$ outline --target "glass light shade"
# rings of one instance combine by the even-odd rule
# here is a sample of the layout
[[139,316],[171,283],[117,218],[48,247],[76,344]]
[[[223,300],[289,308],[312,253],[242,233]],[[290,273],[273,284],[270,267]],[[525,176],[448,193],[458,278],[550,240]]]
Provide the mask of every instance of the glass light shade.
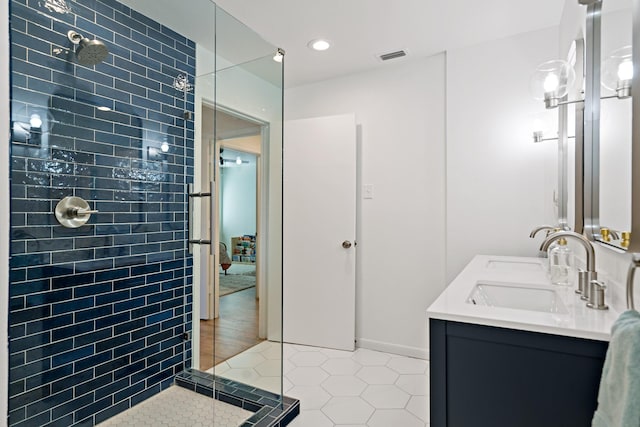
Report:
[[41,128],[43,123],[41,118],[41,116],[35,113],[31,115],[30,120],[30,124],[31,128]]
[[561,60],[553,60],[541,64],[537,67],[530,80],[530,91],[533,98],[540,101],[544,101],[548,104],[548,108],[556,106],[558,100],[568,94],[569,90],[573,87],[575,80],[575,72],[572,67],[567,61]]
[[631,83],[633,76],[632,46],[625,46],[611,53],[604,62],[602,67],[601,80],[602,86],[611,91],[615,92],[620,96],[620,91],[630,91]]

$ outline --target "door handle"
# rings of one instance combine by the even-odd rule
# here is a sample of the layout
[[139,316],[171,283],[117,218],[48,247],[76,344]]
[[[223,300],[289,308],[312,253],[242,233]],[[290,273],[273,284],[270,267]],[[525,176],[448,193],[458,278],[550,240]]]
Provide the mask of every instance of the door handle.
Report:
[[[210,192],[193,192],[193,184],[189,184],[187,193],[188,199],[188,235],[189,253],[192,253],[192,245],[196,244],[201,245],[210,245],[210,254],[214,255],[214,248],[213,241],[214,237],[213,233],[214,225],[214,217],[215,199],[213,182],[210,182]],[[191,204],[192,198],[208,198],[210,199],[210,209],[209,214],[210,230],[210,235],[209,239],[196,239],[192,238],[193,232],[194,221],[193,217],[194,213]]]
[[348,249],[351,248],[352,244],[350,241],[346,240],[342,242],[342,246],[344,249]]

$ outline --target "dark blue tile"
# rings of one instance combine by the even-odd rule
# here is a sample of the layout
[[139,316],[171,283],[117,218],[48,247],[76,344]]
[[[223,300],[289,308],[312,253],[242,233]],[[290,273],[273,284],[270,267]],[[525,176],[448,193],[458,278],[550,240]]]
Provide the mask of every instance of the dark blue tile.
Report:
[[146,343],[144,339],[143,339],[115,348],[113,351],[115,357],[117,357],[129,354],[139,350],[145,348]]
[[[75,144],[78,150],[81,150],[85,151],[90,150],[94,152],[94,153],[105,154],[109,155],[113,153],[114,149],[112,145],[107,144],[103,144],[95,141],[89,141],[77,140]],[[101,134],[98,130],[97,134]]]
[[53,418],[58,418],[86,406],[93,402],[93,397],[92,393],[87,395],[78,397],[63,404],[53,409],[52,414]]
[[[102,353],[76,361],[74,364],[76,371],[79,371],[87,369],[91,369],[92,374],[94,369],[97,365],[104,366],[99,364],[104,364],[108,365],[113,359],[112,352],[109,351]],[[109,371],[104,371],[98,372],[98,369],[96,369],[96,375],[100,375],[105,373]],[[90,376],[93,377],[93,375]]]
[[19,381],[13,382],[9,385],[8,392],[9,390],[9,395],[14,396],[22,393],[26,391],[25,386],[25,380],[21,380]]
[[96,320],[96,328],[100,329],[118,324],[130,320],[130,314],[126,312],[124,313],[120,313],[106,317],[102,318]]
[[49,290],[51,285],[49,279],[45,279],[43,280],[39,280],[31,281],[23,283],[15,283],[10,286],[10,296],[14,297],[19,296],[27,295],[36,292],[40,292]]
[[128,234],[126,235],[114,236],[114,244],[119,245],[130,245],[144,243],[146,240],[146,234],[131,235],[133,234]]
[[[109,45],[114,39],[114,33],[116,29],[114,27],[115,21],[112,20],[100,14],[97,14],[95,23],[80,17],[76,17],[76,24],[84,33],[85,37],[98,38]],[[129,30],[121,26],[118,31],[122,30],[121,34],[128,34]]]
[[[66,327],[57,329],[51,332],[53,340],[56,341],[68,338],[77,336],[94,330],[93,325],[93,321],[86,321],[88,322],[79,323]],[[79,343],[76,341],[76,346]]]
[[[99,235],[122,234],[129,234],[131,231],[131,225],[97,225],[96,228],[96,234]],[[120,244],[122,243],[117,243]]]
[[84,298],[76,299],[67,302],[59,303],[53,305],[53,314],[60,314],[72,312],[85,309],[90,308],[94,306],[94,297],[86,297]]
[[168,56],[170,59],[162,62],[168,63],[172,60],[171,59],[185,63],[186,63],[187,59],[187,55],[184,53],[178,50],[163,44],[162,49],[162,53]]
[[52,286],[54,289],[74,286],[90,284],[95,281],[95,273],[86,273],[84,274],[76,274],[72,276],[56,277],[52,279]]
[[22,422],[18,423],[11,423],[12,427],[22,427],[41,426],[47,423],[50,419],[49,412],[44,412],[36,416]]
[[141,350],[135,352],[130,355],[132,362],[138,362],[151,356],[161,351],[160,345],[158,344],[151,345],[147,344],[147,346]]
[[[134,363],[126,365],[119,369],[114,372],[114,378],[117,379],[127,377],[140,372],[145,368],[145,361],[139,361]],[[128,356],[124,356],[122,357],[128,359]]]
[[111,406],[111,397],[107,397],[97,401],[83,408],[82,408],[75,412],[74,419],[77,422],[84,419],[84,418],[92,416],[94,414]]
[[57,354],[52,357],[52,366],[58,366],[72,362],[92,355],[94,354],[94,350],[93,345],[89,345],[61,354]]
[[[173,333],[172,331],[164,331],[159,333],[158,333],[148,337],[147,342],[148,345],[168,340],[172,337]],[[182,337],[178,337],[179,340]]]
[[136,308],[144,306],[146,302],[144,297],[140,297],[138,298],[132,299],[121,302],[114,304],[114,313],[119,313],[119,312],[131,310]]
[[29,295],[26,299],[26,307],[33,307],[50,304],[62,301],[70,300],[72,297],[72,290],[68,289],[63,289],[65,290],[61,290]]
[[118,403],[102,411],[95,414],[95,422],[100,423],[122,412],[126,411],[130,407],[129,402],[125,400]]
[[40,239],[36,240],[27,242],[27,251],[31,253],[40,252],[58,251],[62,251],[66,250],[73,249],[73,239]]
[[162,283],[162,290],[175,289],[180,288],[184,286],[184,279],[181,274],[178,279],[176,279]]
[[69,314],[63,314],[65,315],[51,317],[43,319],[39,319],[28,323],[27,326],[27,334],[34,334],[39,333],[45,331],[50,331],[62,327],[70,325],[73,323],[73,315]]
[[74,297],[79,298],[101,294],[109,292],[113,289],[111,283],[100,283],[93,285],[75,287],[74,292]]
[[[162,367],[154,369],[160,369],[161,371],[152,376],[148,377],[146,381],[148,385],[161,383],[166,380],[173,377],[173,371],[172,367],[164,368]],[[182,356],[177,356],[180,358]]]
[[[89,271],[111,269],[114,267],[114,260],[110,259],[100,259],[93,261],[78,262],[75,264],[77,273]],[[96,248],[96,258],[99,258],[98,254],[101,250]]]
[[154,304],[152,305],[145,305],[145,306],[138,309],[133,310],[131,313],[132,318],[139,318],[150,315],[150,314],[159,313],[161,307],[160,304]]
[[12,256],[10,260],[10,264],[11,268],[15,268],[32,266],[43,265],[50,263],[50,254],[36,254],[18,255]]
[[11,382],[20,380],[50,369],[50,360],[44,359],[30,363],[22,365],[15,367],[10,370],[10,378]]
[[118,402],[127,399],[136,394],[142,392],[145,388],[144,382],[140,382],[124,389],[114,395],[114,401]]
[[123,291],[115,292],[111,292],[107,294],[96,296],[96,305],[112,304],[113,303],[130,299],[130,293],[127,289]]
[[132,406],[143,401],[147,399],[160,392],[162,390],[161,389],[159,385],[155,385],[138,394],[131,397]]
[[107,374],[103,375],[93,379],[92,380],[79,385],[75,387],[77,395],[81,395],[87,393],[105,386],[113,382],[113,376],[112,372]]
[[81,322],[94,319],[100,318],[112,314],[112,306],[103,306],[90,309],[86,310],[79,311],[74,314],[76,322]]
[[27,351],[26,354],[26,360],[28,363],[37,360],[53,356],[69,350],[73,348],[73,339],[68,339],[63,341],[62,341],[38,347]]
[[[73,374],[73,365],[69,365],[61,367],[54,369],[41,371],[42,373],[28,378],[26,384],[27,390],[38,386],[42,384],[47,384],[68,376]],[[71,392],[71,396],[66,397],[61,403],[57,398],[54,407],[58,405],[69,399],[73,394],[72,390],[68,390]]]
[[66,251],[56,252],[52,254],[52,261],[55,263],[63,263],[68,262],[81,261],[94,258],[94,250],[73,250],[71,251]]
[[52,211],[51,206],[51,202],[47,200],[33,200],[31,199],[27,200],[13,199],[11,205],[13,212],[45,212],[49,213]]
[[147,262],[146,256],[142,255],[138,255],[140,256],[134,256],[116,259],[115,264],[116,267],[131,266],[143,264]]
[[38,307],[15,311],[11,312],[9,316],[9,322],[11,326],[16,324],[23,323],[50,316],[51,312],[51,306],[44,306],[42,307]]

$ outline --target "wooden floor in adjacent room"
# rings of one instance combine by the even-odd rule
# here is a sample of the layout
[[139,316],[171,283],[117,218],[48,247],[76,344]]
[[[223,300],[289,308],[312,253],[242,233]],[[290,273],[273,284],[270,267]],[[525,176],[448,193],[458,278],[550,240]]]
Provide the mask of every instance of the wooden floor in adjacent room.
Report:
[[[258,301],[256,297],[256,287],[251,288],[220,297],[219,318],[214,320],[200,320],[200,370],[205,371],[217,364],[263,341],[258,336]],[[215,364],[214,359],[214,327],[215,329]]]

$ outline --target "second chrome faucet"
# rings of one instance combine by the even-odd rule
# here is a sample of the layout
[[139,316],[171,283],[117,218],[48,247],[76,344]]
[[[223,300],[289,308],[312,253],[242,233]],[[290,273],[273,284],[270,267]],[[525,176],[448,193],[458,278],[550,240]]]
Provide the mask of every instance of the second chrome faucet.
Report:
[[597,281],[597,273],[595,269],[596,264],[594,248],[589,240],[584,236],[572,231],[557,231],[547,236],[543,242],[540,249],[545,252],[548,250],[550,245],[555,241],[564,238],[570,238],[580,243],[586,249],[586,270],[579,270],[578,275],[578,287],[575,292],[580,294],[582,299],[588,301],[587,305],[591,308],[602,309],[608,308],[604,302],[604,283]]

